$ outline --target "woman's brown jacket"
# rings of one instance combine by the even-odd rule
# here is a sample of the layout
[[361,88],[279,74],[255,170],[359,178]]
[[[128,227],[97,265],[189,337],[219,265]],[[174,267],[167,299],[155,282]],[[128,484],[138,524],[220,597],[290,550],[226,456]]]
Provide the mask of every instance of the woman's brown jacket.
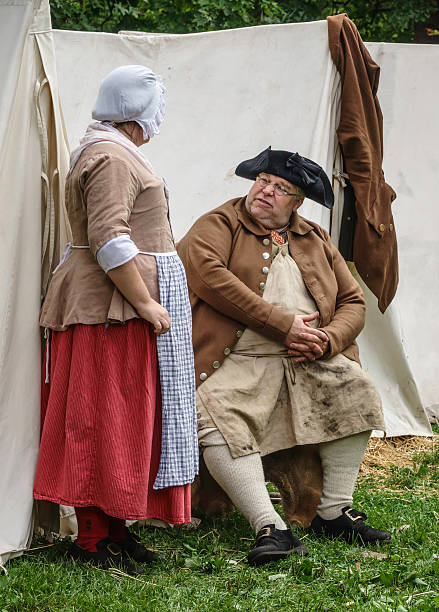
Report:
[[[130,236],[141,252],[169,252],[175,250],[168,214],[168,207],[163,181],[146,169],[125,149],[116,143],[100,142],[86,148],[66,180],[66,204],[73,237],[73,244],[82,248],[73,248],[69,256],[53,274],[41,312],[40,326],[62,331],[77,323],[90,325],[110,322],[124,322],[139,316],[136,311],[117,289],[96,261],[97,251],[108,241],[123,234]],[[155,256],[140,253],[135,259],[140,274],[153,298],[159,301],[159,289]]]
[[[196,377],[198,385],[220,367],[246,327],[284,343],[295,316],[263,300],[262,296],[271,260],[271,240],[269,231],[258,224],[250,217],[245,207],[245,197],[233,199],[199,218],[177,246],[186,271],[193,314],[193,339],[195,358]],[[328,233],[316,224],[301,217],[296,212],[292,217],[288,232],[291,253],[301,272],[305,283],[316,303],[320,314],[320,327],[328,335],[330,342],[326,357],[331,357],[341,352],[349,358],[359,362],[358,348],[355,339],[363,328],[365,317],[365,304],[361,289],[351,274],[344,260],[331,241]]]

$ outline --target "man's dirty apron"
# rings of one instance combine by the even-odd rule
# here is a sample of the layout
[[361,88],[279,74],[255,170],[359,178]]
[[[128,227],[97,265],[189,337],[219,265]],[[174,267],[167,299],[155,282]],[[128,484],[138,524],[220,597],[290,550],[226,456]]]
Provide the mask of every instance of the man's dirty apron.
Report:
[[[326,442],[368,430],[385,430],[380,398],[373,383],[363,372],[360,365],[341,354],[331,358],[296,364],[288,355],[286,346],[247,328],[230,354],[219,369],[199,386],[197,393],[198,432],[216,427],[225,439],[234,458],[257,452],[263,455],[298,445]],[[262,298],[292,314],[311,314],[317,310],[316,304],[307,289],[296,263],[289,253],[287,243],[280,246],[273,241],[272,263]],[[316,320],[310,324],[316,327],[320,323]]]

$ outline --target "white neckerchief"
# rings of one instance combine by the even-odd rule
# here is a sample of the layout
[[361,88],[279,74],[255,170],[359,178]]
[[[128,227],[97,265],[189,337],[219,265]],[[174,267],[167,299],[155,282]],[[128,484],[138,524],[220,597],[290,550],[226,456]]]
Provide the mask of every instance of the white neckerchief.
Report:
[[136,160],[144,166],[148,170],[155,175],[152,165],[133,142],[112,125],[107,122],[92,122],[87,128],[85,135],[80,141],[79,146],[73,150],[70,159],[70,165],[69,174],[71,173],[84,149],[93,144],[100,142],[112,142],[120,145],[130,152]]

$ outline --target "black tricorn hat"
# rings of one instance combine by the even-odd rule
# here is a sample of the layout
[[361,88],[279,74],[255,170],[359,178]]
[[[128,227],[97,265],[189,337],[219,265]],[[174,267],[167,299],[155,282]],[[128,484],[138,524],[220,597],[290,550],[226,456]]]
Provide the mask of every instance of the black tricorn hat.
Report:
[[252,180],[255,180],[259,174],[263,172],[281,177],[303,190],[306,197],[330,209],[334,206],[334,196],[330,181],[323,168],[311,160],[301,156],[297,153],[279,150],[273,150],[269,147],[255,157],[240,163],[235,170],[235,175]]

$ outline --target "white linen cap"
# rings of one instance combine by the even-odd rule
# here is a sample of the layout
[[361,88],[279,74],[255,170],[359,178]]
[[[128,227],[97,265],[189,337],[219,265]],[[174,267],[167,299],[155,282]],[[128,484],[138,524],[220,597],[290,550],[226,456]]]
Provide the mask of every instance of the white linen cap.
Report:
[[165,104],[163,95],[165,91],[161,77],[153,72],[147,67],[139,65],[126,65],[115,69],[106,76],[101,83],[97,98],[92,113],[93,119],[100,121],[118,122],[135,121],[142,127],[144,138],[150,138],[159,133],[159,126],[164,118],[164,110]]

